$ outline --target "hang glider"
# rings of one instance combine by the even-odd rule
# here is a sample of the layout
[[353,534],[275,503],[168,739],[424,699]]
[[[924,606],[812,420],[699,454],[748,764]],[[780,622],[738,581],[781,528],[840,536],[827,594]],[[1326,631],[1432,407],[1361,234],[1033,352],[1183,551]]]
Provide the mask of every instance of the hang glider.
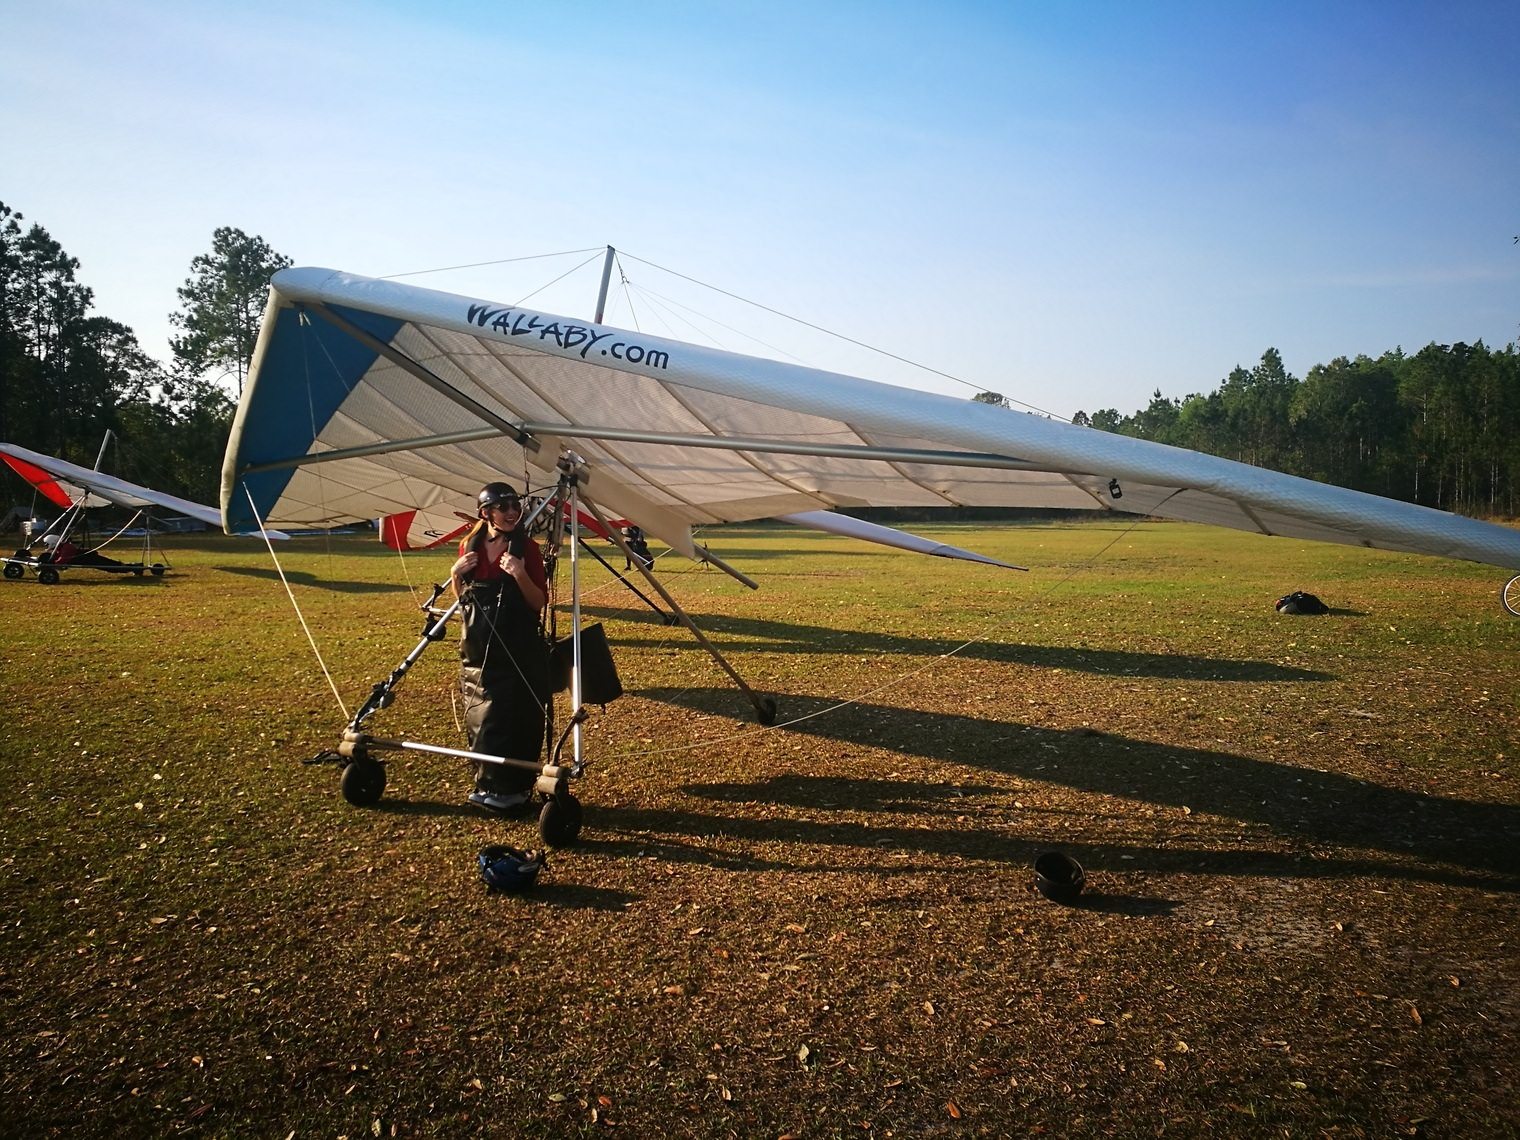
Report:
[[1267,534],[1470,560],[1520,571],[1520,533],[1499,526],[1215,457],[973,402],[683,343],[550,314],[325,269],[294,268],[275,275],[249,381],[239,406],[224,463],[221,507],[226,528],[327,525],[431,507],[472,494],[485,473],[525,472],[548,480],[566,448],[585,460],[588,494],[688,557],[697,555],[691,527],[852,506],[974,506],[1098,509],[1224,526]]
[[[969,561],[1011,569],[1025,569],[967,550],[904,531],[829,511],[810,511],[778,517],[777,521],[932,556]],[[432,549],[458,541],[475,522],[470,515],[457,509],[435,510],[408,511],[382,518],[377,529],[382,542],[392,550],[407,551]],[[608,537],[590,517],[583,515],[580,520],[583,526],[604,538]],[[627,527],[628,520],[611,520],[616,527]]]
[[134,510],[158,507],[195,519],[209,526],[222,526],[221,514],[218,509],[133,483],[50,456],[8,443],[0,443],[0,459],[55,506],[66,510],[80,503],[89,508],[109,504]]
[[[152,560],[149,535],[145,527],[141,558],[123,562],[100,553],[100,547],[81,549],[73,541],[83,511],[110,505],[138,512],[159,508],[220,528],[221,512],[216,508],[123,480],[111,475],[9,443],[0,443],[0,461],[32,486],[40,496],[63,512],[47,529],[24,535],[25,544],[4,560],[4,576],[16,580],[32,569],[43,584],[56,584],[65,570],[88,569],[107,573],[162,576],[167,564]],[[287,538],[281,532],[271,532],[270,537]]]
[[[312,759],[341,765],[343,796],[356,805],[374,804],[386,788],[385,752],[403,750],[530,768],[546,843],[574,842],[581,810],[567,783],[583,773],[580,727],[586,715],[581,616],[574,533],[584,509],[633,564],[636,558],[611,518],[631,519],[683,555],[707,560],[748,582],[693,541],[695,526],[801,515],[859,506],[1100,509],[1217,525],[1255,532],[1477,561],[1520,571],[1520,532],[1206,455],[956,399],[331,270],[306,268],[277,273],[224,461],[221,501],[224,527],[322,526],[411,512],[447,512],[489,479],[509,477],[531,486],[556,485],[540,507],[560,538],[570,529],[572,663],[569,671],[572,715],[557,743],[550,721],[543,764],[370,734],[368,719],[392,703],[397,686],[463,603],[439,610],[435,588],[421,640],[350,718],[338,748]],[[776,702],[751,691],[645,566],[643,577],[751,700],[762,725],[776,723]]]

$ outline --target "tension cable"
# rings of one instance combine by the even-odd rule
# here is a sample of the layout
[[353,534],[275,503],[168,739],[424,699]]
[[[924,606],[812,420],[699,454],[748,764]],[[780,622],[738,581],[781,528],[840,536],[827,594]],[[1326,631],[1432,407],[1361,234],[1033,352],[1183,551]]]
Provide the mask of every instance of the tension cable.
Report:
[[271,538],[245,482],[244,489],[252,513],[269,550],[272,560],[294,610],[313,652],[346,721],[350,719],[346,706],[327,666],[275,552]]

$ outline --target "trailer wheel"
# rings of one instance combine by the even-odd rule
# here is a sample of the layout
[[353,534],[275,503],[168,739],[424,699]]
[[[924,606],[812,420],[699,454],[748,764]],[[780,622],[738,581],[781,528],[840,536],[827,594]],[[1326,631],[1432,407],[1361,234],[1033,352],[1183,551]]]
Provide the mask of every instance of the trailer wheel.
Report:
[[164,575],[166,567],[160,563],[155,563],[151,568],[151,572],[154,577],[161,577]]
[[763,726],[773,726],[776,722],[778,713],[776,700],[772,697],[763,697],[759,703],[757,711],[757,721]]
[[546,845],[553,847],[569,847],[576,842],[581,828],[582,814],[581,804],[573,794],[566,793],[547,800],[540,814],[539,827],[541,836]]
[[38,570],[38,579],[40,583],[47,585],[52,585],[57,584],[60,580],[60,576],[57,570],[50,566],[44,566]]
[[24,568],[20,565],[14,562],[7,562],[4,567],[3,573],[5,579],[13,580],[22,578],[24,575]]
[[386,784],[386,773],[383,764],[371,759],[354,759],[344,767],[341,780],[341,789],[344,800],[353,805],[363,807],[371,806],[379,802]]

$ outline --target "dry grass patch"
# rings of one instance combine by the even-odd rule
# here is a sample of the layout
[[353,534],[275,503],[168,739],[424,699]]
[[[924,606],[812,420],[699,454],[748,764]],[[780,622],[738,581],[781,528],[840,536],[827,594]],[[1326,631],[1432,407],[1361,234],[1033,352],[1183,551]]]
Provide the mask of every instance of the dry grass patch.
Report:
[[[1515,1134],[1519,858],[1514,655],[1520,624],[1498,609],[1495,571],[1166,524],[915,528],[1034,568],[1028,576],[916,558],[778,527],[731,528],[705,537],[764,584],[753,594],[715,572],[668,566],[663,577],[754,686],[779,697],[785,727],[763,732],[703,653],[614,588],[588,583],[587,610],[608,624],[628,695],[590,722],[584,842],[554,855],[537,894],[520,900],[486,895],[473,856],[486,842],[537,842],[531,824],[489,821],[464,809],[467,775],[453,762],[408,754],[392,761],[387,797],[372,811],[344,804],[332,769],[299,762],[335,742],[343,719],[260,549],[220,538],[174,548],[165,580],[4,584],[2,657],[0,1095],[12,1130],[34,1135],[558,1136],[606,1132],[697,1137],[1210,1133],[1477,1136]],[[407,586],[444,573],[447,556],[408,561],[354,538],[280,552],[349,709],[413,645],[420,623]],[[375,728],[453,744],[452,647],[436,648]],[[1082,905],[1061,908],[1033,892],[1032,860],[1050,848],[1072,853],[1089,871]],[[1296,587],[1317,592],[1338,611],[1326,618],[1278,618],[1270,601]]]

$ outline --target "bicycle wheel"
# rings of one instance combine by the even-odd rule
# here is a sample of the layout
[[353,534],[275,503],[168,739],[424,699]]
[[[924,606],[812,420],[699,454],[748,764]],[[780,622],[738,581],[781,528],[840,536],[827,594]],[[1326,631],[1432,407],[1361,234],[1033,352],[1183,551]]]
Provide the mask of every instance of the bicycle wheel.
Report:
[[1506,611],[1515,616],[1520,617],[1520,575],[1517,575],[1506,582],[1501,592],[1501,601]]

